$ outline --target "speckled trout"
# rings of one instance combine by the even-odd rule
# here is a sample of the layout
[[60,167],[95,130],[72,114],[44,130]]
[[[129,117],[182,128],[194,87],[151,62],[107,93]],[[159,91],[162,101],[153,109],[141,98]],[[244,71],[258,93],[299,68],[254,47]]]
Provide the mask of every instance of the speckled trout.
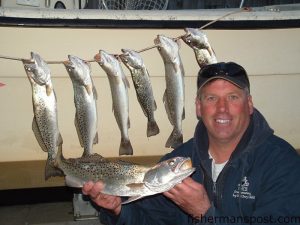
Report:
[[158,35],[154,42],[158,47],[159,52],[163,60],[165,68],[166,89],[164,93],[163,99],[168,118],[170,122],[173,126],[173,130],[166,143],[165,146],[175,148],[179,146],[183,142],[182,125],[182,120],[185,119],[185,112],[184,103],[185,99],[184,86],[184,70],[183,66],[179,52],[179,44],[172,39],[162,35]]
[[128,200],[122,203],[127,203],[148,196],[164,192],[170,189],[194,172],[190,158],[181,157],[177,157],[166,160],[159,163],[154,166],[144,166],[121,161],[113,162],[106,159],[96,154],[86,157],[71,159],[65,159],[62,155],[61,147],[57,153],[56,166],[64,172],[66,184],[72,187],[82,187],[85,182],[90,181],[96,182],[101,180],[104,184],[104,188],[103,193],[118,196],[125,196],[130,197]]
[[75,120],[75,125],[81,146],[84,148],[83,156],[91,155],[93,152],[93,144],[98,144],[97,119],[97,107],[96,103],[97,97],[97,92],[92,79],[91,75],[91,71],[89,63],[84,61],[76,56],[68,55],[69,61],[63,62],[71,79],[73,85],[74,95],[74,101],[76,109]]
[[95,59],[102,68],[106,73],[109,81],[112,97],[113,109],[114,114],[121,133],[121,141],[119,149],[119,155],[132,155],[133,153],[132,145],[131,144],[128,133],[128,129],[130,128],[129,111],[129,106],[128,93],[129,83],[123,71],[120,63],[115,56],[108,53],[100,49],[99,54],[95,55]]
[[217,59],[215,54],[209,42],[206,34],[200,30],[199,29],[191,28],[186,28],[184,29],[186,33],[182,38],[183,41],[194,50],[195,56],[199,66],[202,67],[208,64],[217,63]]
[[31,55],[32,60],[23,60],[24,67],[32,88],[32,97],[33,109],[34,115],[32,125],[32,129],[37,140],[42,150],[48,153],[48,157],[46,166],[45,171],[45,180],[52,176],[57,175],[57,171],[53,169],[53,163],[56,157],[59,145],[61,147],[63,142],[58,126],[56,98],[51,79],[50,69],[44,60],[37,54],[32,52]]
[[154,116],[154,111],[158,108],[155,101],[148,71],[141,56],[136,52],[132,50],[126,49],[122,49],[123,54],[120,55],[120,57],[123,62],[130,71],[131,75],[134,85],[138,101],[144,113],[148,120],[147,127],[147,137],[153,136],[159,133],[160,131]]

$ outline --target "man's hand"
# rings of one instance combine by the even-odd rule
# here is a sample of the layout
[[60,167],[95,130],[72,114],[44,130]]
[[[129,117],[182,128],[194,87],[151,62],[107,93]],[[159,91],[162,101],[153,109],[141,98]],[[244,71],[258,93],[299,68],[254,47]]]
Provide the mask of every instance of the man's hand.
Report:
[[93,201],[98,205],[101,207],[105,208],[112,211],[115,215],[119,215],[119,214],[121,210],[121,202],[122,202],[120,197],[103,194],[100,192],[103,190],[104,186],[105,185],[101,182],[94,183],[92,182],[89,182],[85,183],[82,189],[83,194],[88,195],[91,199]]
[[178,184],[173,188],[167,192],[162,193],[174,202],[182,209],[187,213],[194,217],[195,218],[199,218],[205,214],[210,207],[210,201],[208,197],[207,193],[203,185],[193,180],[192,178],[188,177],[181,182],[183,183]]

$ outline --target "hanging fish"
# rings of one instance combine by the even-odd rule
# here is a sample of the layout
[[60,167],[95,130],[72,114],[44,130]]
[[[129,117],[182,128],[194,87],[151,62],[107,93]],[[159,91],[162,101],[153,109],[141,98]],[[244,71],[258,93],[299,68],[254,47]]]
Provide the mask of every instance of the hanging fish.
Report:
[[58,175],[62,175],[61,172],[53,168],[53,164],[59,147],[63,147],[62,146],[63,141],[58,127],[57,110],[57,104],[56,97],[51,80],[50,69],[46,63],[38,54],[31,52],[31,60],[23,60],[24,67],[32,88],[32,99],[34,116],[32,124],[32,129],[39,144],[43,151],[48,152],[48,157],[45,170],[45,180],[52,176]]
[[194,50],[195,55],[199,66],[202,67],[208,64],[217,63],[217,59],[215,54],[211,46],[205,33],[198,29],[192,28],[186,28],[184,29],[186,33],[182,38],[183,41]]
[[132,145],[131,144],[128,133],[128,129],[130,128],[129,111],[129,107],[128,92],[129,84],[127,79],[122,69],[120,62],[116,58],[116,57],[100,49],[99,54],[95,55],[95,59],[102,68],[106,73],[108,77],[110,85],[112,97],[113,107],[113,111],[118,125],[121,133],[121,141],[119,151],[119,155],[132,155],[133,153]]
[[165,69],[166,89],[163,98],[165,107],[169,120],[173,126],[173,130],[167,141],[165,146],[175,148],[179,146],[183,142],[182,125],[182,120],[185,119],[185,112],[184,103],[185,99],[184,88],[184,70],[182,62],[179,53],[179,47],[177,43],[173,39],[166,37],[162,35],[158,35],[154,42],[158,47],[159,52],[164,62]]
[[120,57],[123,62],[130,71],[135,88],[137,97],[141,107],[145,115],[148,119],[147,128],[147,137],[153,136],[159,133],[160,131],[156,121],[154,117],[154,111],[158,108],[155,101],[148,71],[147,70],[142,58],[138,53],[132,50],[126,49],[122,49],[123,54],[120,55]]
[[93,154],[93,144],[98,144],[97,119],[97,106],[96,102],[97,98],[97,92],[92,79],[91,74],[91,69],[89,64],[83,60],[75,56],[69,55],[69,61],[65,61],[64,64],[71,79],[73,85],[74,95],[74,101],[76,109],[75,120],[75,125],[81,146],[84,148],[83,156],[87,156]]

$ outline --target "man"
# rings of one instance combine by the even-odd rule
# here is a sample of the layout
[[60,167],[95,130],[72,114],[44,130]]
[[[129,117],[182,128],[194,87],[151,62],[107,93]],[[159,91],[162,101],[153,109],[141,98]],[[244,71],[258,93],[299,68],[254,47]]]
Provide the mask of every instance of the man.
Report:
[[196,171],[193,175],[163,194],[146,198],[127,205],[121,205],[121,198],[100,194],[104,184],[99,182],[95,184],[91,182],[86,183],[83,188],[83,193],[88,194],[95,203],[102,207],[101,217],[104,223],[113,224],[147,225],[158,224],[173,225],[198,224],[300,224],[300,158],[293,147],[283,140],[275,135],[262,115],[254,108],[250,91],[250,86],[247,74],[243,67],[233,62],[207,65],[199,71],[197,82],[196,113],[199,119],[194,137],[162,158],[162,160],[176,156],[185,156],[191,158]]

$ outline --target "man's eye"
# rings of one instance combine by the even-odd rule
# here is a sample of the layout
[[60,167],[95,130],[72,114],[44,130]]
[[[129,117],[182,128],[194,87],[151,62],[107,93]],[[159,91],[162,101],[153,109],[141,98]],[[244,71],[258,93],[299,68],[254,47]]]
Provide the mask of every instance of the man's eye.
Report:
[[215,100],[218,99],[214,96],[207,96],[206,99],[206,101],[211,102],[217,101]]
[[232,101],[233,100],[237,100],[239,97],[236,95],[230,95],[227,97],[229,98],[227,99]]

